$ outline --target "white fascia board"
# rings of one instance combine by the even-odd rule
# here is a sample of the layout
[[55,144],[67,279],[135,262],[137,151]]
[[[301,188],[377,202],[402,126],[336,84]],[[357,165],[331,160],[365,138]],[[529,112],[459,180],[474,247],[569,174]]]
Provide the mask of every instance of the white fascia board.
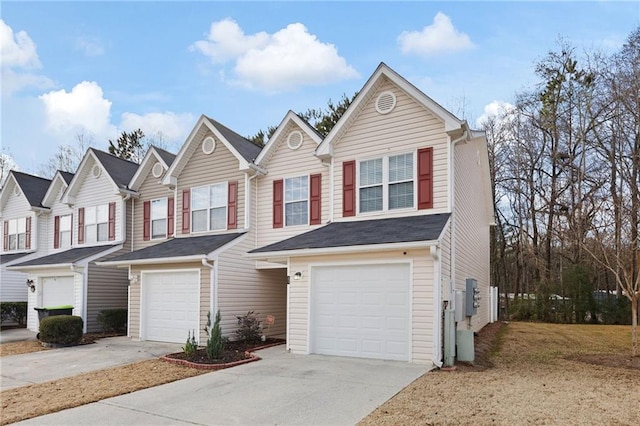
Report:
[[36,272],[40,270],[53,269],[57,270],[58,269],[64,269],[65,271],[72,267],[75,264],[69,263],[59,263],[57,264],[38,265],[24,266],[8,266],[6,269],[13,271],[23,272],[28,273],[32,272]]
[[66,183],[62,177],[59,171],[57,171],[48,188],[42,201],[42,205],[46,207],[51,207],[55,201],[55,196],[59,191],[60,185],[66,186]]
[[129,183],[129,188],[137,191],[150,171],[149,168],[150,162],[154,159],[162,164],[166,172],[168,168],[167,164],[157,152],[153,146],[148,149],[146,154]]
[[175,180],[177,179],[176,171],[178,173],[182,170],[180,167],[184,157],[189,150],[190,146],[203,123],[208,122],[207,118],[203,115],[201,115],[192,129],[190,133],[187,137],[184,143],[176,156],[172,164],[168,169],[162,182],[163,185],[170,185],[175,184]]
[[[82,170],[85,168],[89,158],[92,157],[95,163],[100,164],[96,157],[91,148],[88,148],[79,165],[74,176],[69,184],[66,189],[61,198],[61,202],[65,204],[75,204],[75,192],[76,188],[80,185],[81,176],[83,175]],[[85,175],[82,179],[86,179]]]
[[432,240],[430,241],[422,241],[364,245],[359,245],[339,247],[318,248],[306,249],[288,250],[271,252],[249,253],[245,255],[249,258],[255,260],[296,257],[322,255],[341,254],[347,254],[363,252],[376,252],[405,249],[427,248],[438,244],[438,240]]
[[322,138],[312,129],[309,128],[310,125],[303,120],[293,111],[289,110],[278,126],[275,132],[267,142],[262,150],[259,154],[254,163],[259,165],[273,148],[290,121],[292,121],[314,141],[318,145],[322,142]]
[[231,153],[235,156],[239,163],[239,170],[246,170],[250,168],[249,163],[233,146],[220,132],[210,120],[205,119],[205,124],[209,129],[225,146]]
[[97,265],[102,266],[116,266],[121,267],[137,265],[144,265],[167,264],[186,263],[201,262],[202,258],[206,260],[207,256],[203,254],[198,255],[175,257],[170,257],[147,259],[143,259],[120,261],[108,261],[96,262]]

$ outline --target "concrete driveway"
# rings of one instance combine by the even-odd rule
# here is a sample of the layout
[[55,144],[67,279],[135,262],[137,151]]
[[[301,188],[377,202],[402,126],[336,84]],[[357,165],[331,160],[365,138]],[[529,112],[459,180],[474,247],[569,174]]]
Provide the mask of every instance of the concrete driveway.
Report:
[[92,344],[49,350],[18,355],[0,357],[0,391],[15,387],[44,382],[87,372],[131,363],[154,358],[170,353],[180,351],[182,345],[167,343],[134,341],[126,336],[101,339]]
[[427,367],[405,363],[311,355],[307,356],[288,354],[283,345],[257,352],[264,359],[260,361],[167,384],[25,421],[17,424],[112,425],[122,424],[167,425],[236,425],[240,424],[263,425],[351,425],[358,421],[427,371]]

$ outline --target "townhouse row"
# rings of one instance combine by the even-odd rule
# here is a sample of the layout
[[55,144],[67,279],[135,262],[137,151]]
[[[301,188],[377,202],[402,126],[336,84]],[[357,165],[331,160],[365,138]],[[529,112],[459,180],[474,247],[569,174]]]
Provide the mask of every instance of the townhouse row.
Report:
[[[90,148],[74,175],[59,171],[51,181],[13,171],[0,195],[3,242],[1,261],[3,290],[18,273],[28,282],[28,329],[38,330],[37,314],[32,307],[70,304],[85,321],[86,331],[97,330],[96,315],[102,308],[128,308],[128,334],[131,338],[182,343],[190,330],[203,343],[207,313],[221,311],[223,332],[230,336],[236,328],[236,316],[252,311],[276,319],[266,333],[285,338],[291,352],[401,360],[440,366],[443,356],[443,311],[454,303],[456,290],[465,290],[469,278],[476,281],[480,300],[489,300],[489,229],[494,219],[485,135],[455,117],[382,62],[330,133],[325,137],[290,110],[262,149],[215,120],[202,115],[176,155],[152,146],[139,165]],[[480,302],[473,313],[456,324],[456,328],[477,331],[490,321],[489,304]]]

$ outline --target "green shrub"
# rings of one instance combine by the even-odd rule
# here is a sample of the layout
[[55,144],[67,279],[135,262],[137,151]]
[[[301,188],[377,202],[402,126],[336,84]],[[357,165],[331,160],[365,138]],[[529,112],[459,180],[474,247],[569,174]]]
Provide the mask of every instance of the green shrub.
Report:
[[207,316],[208,320],[204,330],[208,336],[207,342],[205,348],[206,355],[209,360],[220,359],[224,350],[225,340],[222,336],[221,327],[220,328],[221,316],[219,309],[214,320],[213,330],[211,327],[210,311]]
[[186,339],[186,341],[185,346],[182,348],[186,355],[190,357],[196,354],[196,352],[198,348],[198,343],[195,338],[195,330],[193,334],[193,336],[189,330],[187,341]]
[[72,345],[79,344],[83,335],[83,322],[82,317],[70,315],[58,315],[58,316],[44,317],[40,322],[39,338],[42,342],[65,345]]
[[108,333],[126,333],[127,315],[127,309],[122,308],[120,309],[107,309],[100,311],[97,317],[97,322],[101,325],[103,332]]
[[262,334],[261,323],[254,311],[249,311],[245,316],[237,316],[238,328],[235,333],[237,340],[243,341],[249,343],[255,343],[261,341]]
[[16,323],[22,326],[26,325],[27,311],[27,302],[0,302],[0,322],[11,321]]

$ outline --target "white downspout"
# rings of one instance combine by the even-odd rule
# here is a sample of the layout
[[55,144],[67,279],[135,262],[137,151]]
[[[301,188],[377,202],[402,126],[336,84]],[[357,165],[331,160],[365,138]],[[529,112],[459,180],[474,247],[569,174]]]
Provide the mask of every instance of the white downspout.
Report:
[[[218,299],[217,301],[217,287],[218,257],[216,256],[211,262],[210,264],[208,258],[202,258],[201,262],[203,266],[210,269],[210,311],[214,319],[217,312]],[[197,340],[200,341],[200,325],[198,331],[198,335]]]
[[434,245],[430,247],[430,254],[433,260],[433,272],[434,294],[434,312],[437,312],[433,326],[433,344],[432,363],[439,368],[442,366],[441,358],[442,350],[441,344],[442,340],[441,332],[442,328],[442,317],[440,310],[442,306],[441,271],[440,248]]
[[450,276],[451,284],[451,290],[455,292],[456,276],[456,236],[457,238],[456,229],[456,222],[455,199],[455,147],[458,143],[467,139],[468,133],[465,129],[462,136],[452,141],[450,145],[451,146],[450,161],[450,180],[451,184],[450,188],[451,218],[451,237],[450,248],[451,254],[450,260],[451,278]]
[[87,313],[87,300],[88,290],[87,275],[83,271],[78,269],[76,265],[72,264],[70,267],[71,271],[75,274],[79,274],[81,277],[83,290],[82,295],[83,300],[82,303],[83,304],[81,312],[81,316],[83,319],[84,324],[83,327],[83,332],[86,333],[87,331],[88,320]]

